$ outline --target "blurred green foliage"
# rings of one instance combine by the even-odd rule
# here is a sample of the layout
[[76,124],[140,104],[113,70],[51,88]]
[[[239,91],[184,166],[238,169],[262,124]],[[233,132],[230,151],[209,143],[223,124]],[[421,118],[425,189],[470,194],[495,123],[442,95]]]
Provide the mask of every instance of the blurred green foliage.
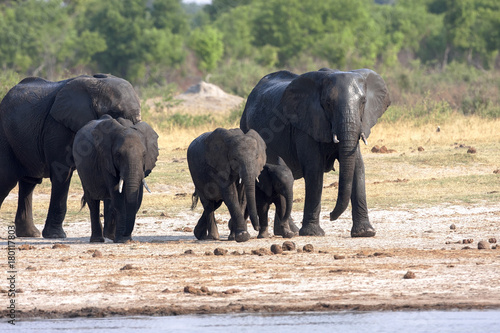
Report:
[[[105,72],[126,78],[140,91],[148,91],[148,87],[164,87],[170,93],[172,84],[195,77],[207,77],[227,91],[245,97],[263,75],[281,69],[303,72],[324,67],[346,70],[365,67],[376,69],[388,81],[395,109],[411,109],[419,115],[429,109],[430,101],[440,108],[489,117],[499,117],[500,15],[500,2],[496,0],[274,0],[213,0],[210,5],[185,4],[180,0],[8,0],[0,2],[0,66],[1,70],[0,97],[22,77],[39,76],[54,80],[85,73]],[[196,121],[173,119],[174,123],[182,124]],[[421,110],[413,109],[418,103]]]

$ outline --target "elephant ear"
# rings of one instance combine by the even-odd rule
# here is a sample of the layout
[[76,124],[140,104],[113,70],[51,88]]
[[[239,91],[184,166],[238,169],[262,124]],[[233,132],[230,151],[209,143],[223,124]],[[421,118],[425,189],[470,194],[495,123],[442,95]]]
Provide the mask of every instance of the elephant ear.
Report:
[[257,143],[257,150],[258,154],[257,159],[257,165],[264,166],[266,162],[267,158],[266,151],[266,145],[264,141],[260,135],[254,130],[250,129],[245,135],[249,136],[253,138],[254,138]]
[[375,72],[369,69],[360,69],[352,71],[352,72],[360,74],[364,77],[366,85],[366,102],[363,116],[362,117],[362,122],[361,129],[367,139],[371,131],[371,128],[375,125],[377,121],[387,109],[391,103],[387,87],[381,76]]
[[142,121],[132,126],[132,127],[139,131],[143,140],[143,144],[144,144],[147,150],[145,160],[145,177],[147,177],[155,166],[159,154],[158,141],[158,135],[150,125]]
[[97,119],[97,115],[93,108],[92,101],[86,85],[87,81],[93,78],[82,76],[67,82],[63,88],[58,92],[50,111],[50,115],[57,121],[61,123],[66,127],[76,133],[79,129],[92,120]]
[[322,71],[305,73],[299,76],[290,83],[284,92],[280,104],[280,108],[285,118],[295,127],[305,132],[319,142],[323,142],[327,143],[332,141],[331,123],[328,119],[321,103],[322,80],[332,72],[324,70]]
[[264,192],[267,197],[271,197],[272,196],[273,184],[271,177],[271,172],[267,163],[258,177],[259,181],[256,186],[263,192]]
[[104,170],[103,170],[116,177],[117,175],[116,169],[114,165],[112,148],[114,139],[117,131],[124,130],[124,127],[115,120],[107,115],[96,121],[96,125],[92,131],[93,144],[98,153],[98,159],[97,163],[101,165]]
[[218,128],[205,138],[205,143],[207,147],[207,152],[205,156],[206,161],[208,165],[217,171],[217,175],[220,176],[226,180],[228,179],[231,172],[228,154],[229,153],[227,144],[226,139],[228,135],[228,131],[222,128]]

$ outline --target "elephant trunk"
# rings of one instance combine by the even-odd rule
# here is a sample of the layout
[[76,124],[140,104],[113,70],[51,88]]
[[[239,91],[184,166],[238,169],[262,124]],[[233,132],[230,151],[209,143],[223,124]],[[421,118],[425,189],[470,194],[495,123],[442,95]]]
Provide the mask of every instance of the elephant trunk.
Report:
[[142,197],[143,175],[142,168],[136,167],[129,165],[129,169],[121,173],[121,179],[123,179],[124,208],[123,223],[120,227],[117,224],[117,236],[119,237],[130,238],[132,232],[134,228],[136,215],[140,205]]
[[250,172],[247,170],[243,170],[241,176],[245,189],[245,193],[247,200],[247,207],[249,216],[253,226],[254,230],[259,231],[260,227],[256,204],[255,187],[255,177],[252,172]]
[[338,195],[336,205],[332,212],[330,214],[330,219],[331,221],[335,220],[347,209],[351,195],[355,168],[358,140],[353,140],[350,138],[347,140],[341,140],[339,144],[339,165],[340,163],[339,180]]
[[[283,195],[285,199],[286,207],[284,214],[285,215],[279,218],[283,221],[287,221],[290,219],[292,210],[293,200],[293,186],[284,186],[282,194]],[[293,180],[293,175],[292,178]]]

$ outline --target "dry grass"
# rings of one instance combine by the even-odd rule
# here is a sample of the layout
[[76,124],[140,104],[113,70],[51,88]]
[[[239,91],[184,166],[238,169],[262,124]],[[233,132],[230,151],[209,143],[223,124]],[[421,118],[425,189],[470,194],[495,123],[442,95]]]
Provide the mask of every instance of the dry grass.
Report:
[[[471,117],[456,116],[445,123],[417,127],[409,123],[401,123],[391,124],[382,122],[374,127],[369,139],[369,146],[362,147],[366,171],[367,197],[369,208],[388,208],[424,206],[430,206],[445,202],[464,203],[500,202],[500,175],[492,173],[500,167],[500,120],[487,120]],[[193,187],[186,160],[186,151],[191,141],[200,134],[213,129],[209,124],[195,128],[183,129],[175,128],[160,134],[160,155],[155,169],[147,180],[153,194],[145,193],[142,207],[138,216],[176,216],[190,209]],[[66,221],[79,221],[88,219],[87,207],[80,211],[80,199],[82,192],[79,178],[75,175],[72,180],[68,205],[68,217]],[[44,180],[43,184],[35,188],[34,217],[37,223],[42,223],[47,212],[50,192],[50,181]],[[325,175],[322,205],[325,209],[332,209],[337,195],[337,187],[328,185],[338,181],[338,170]],[[17,202],[14,190],[2,206],[1,220],[8,223],[14,219]],[[297,180],[295,184],[295,196],[294,212],[303,210],[304,192],[304,180]],[[397,151],[390,154],[375,154],[370,151],[374,145],[386,146]],[[477,153],[467,154],[468,146],[476,147]],[[438,125],[442,128],[439,133],[435,131]],[[201,215],[201,204],[196,209]],[[424,151],[418,151],[417,147],[423,147]],[[466,147],[460,149],[460,144]]]

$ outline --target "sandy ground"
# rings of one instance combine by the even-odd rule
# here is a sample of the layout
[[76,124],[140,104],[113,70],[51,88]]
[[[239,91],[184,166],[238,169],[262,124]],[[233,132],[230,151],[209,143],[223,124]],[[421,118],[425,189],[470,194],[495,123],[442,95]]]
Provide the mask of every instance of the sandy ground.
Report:
[[[370,210],[371,221],[377,230],[376,238],[350,238],[350,212],[346,212],[338,221],[329,222],[327,210],[322,215],[322,226],[328,235],[324,237],[296,237],[292,239],[298,249],[277,254],[269,251],[273,244],[282,245],[285,240],[280,237],[256,239],[252,230],[253,239],[245,243],[226,241],[196,241],[191,230],[199,217],[199,212],[186,211],[175,217],[139,218],[130,244],[114,244],[108,240],[105,244],[89,244],[90,222],[72,222],[64,226],[69,238],[61,240],[15,238],[16,309],[17,319],[28,317],[62,317],[142,314],[147,315],[164,315],[188,313],[211,313],[269,311],[385,310],[411,309],[500,308],[500,250],[493,238],[500,240],[500,204],[490,204],[483,206],[462,206],[444,205],[429,209],[387,210]],[[221,237],[227,239],[228,231],[226,223],[218,225]],[[4,283],[0,290],[5,306],[8,292]],[[2,234],[0,245],[5,252],[7,248],[6,235]],[[224,255],[213,255],[216,249],[228,250]],[[303,251],[305,244],[313,245],[313,252]],[[486,249],[478,249],[479,241],[485,241]],[[296,212],[293,219],[299,221],[302,213]],[[2,317],[8,313],[2,305]],[[229,217],[219,215],[225,222]]]

